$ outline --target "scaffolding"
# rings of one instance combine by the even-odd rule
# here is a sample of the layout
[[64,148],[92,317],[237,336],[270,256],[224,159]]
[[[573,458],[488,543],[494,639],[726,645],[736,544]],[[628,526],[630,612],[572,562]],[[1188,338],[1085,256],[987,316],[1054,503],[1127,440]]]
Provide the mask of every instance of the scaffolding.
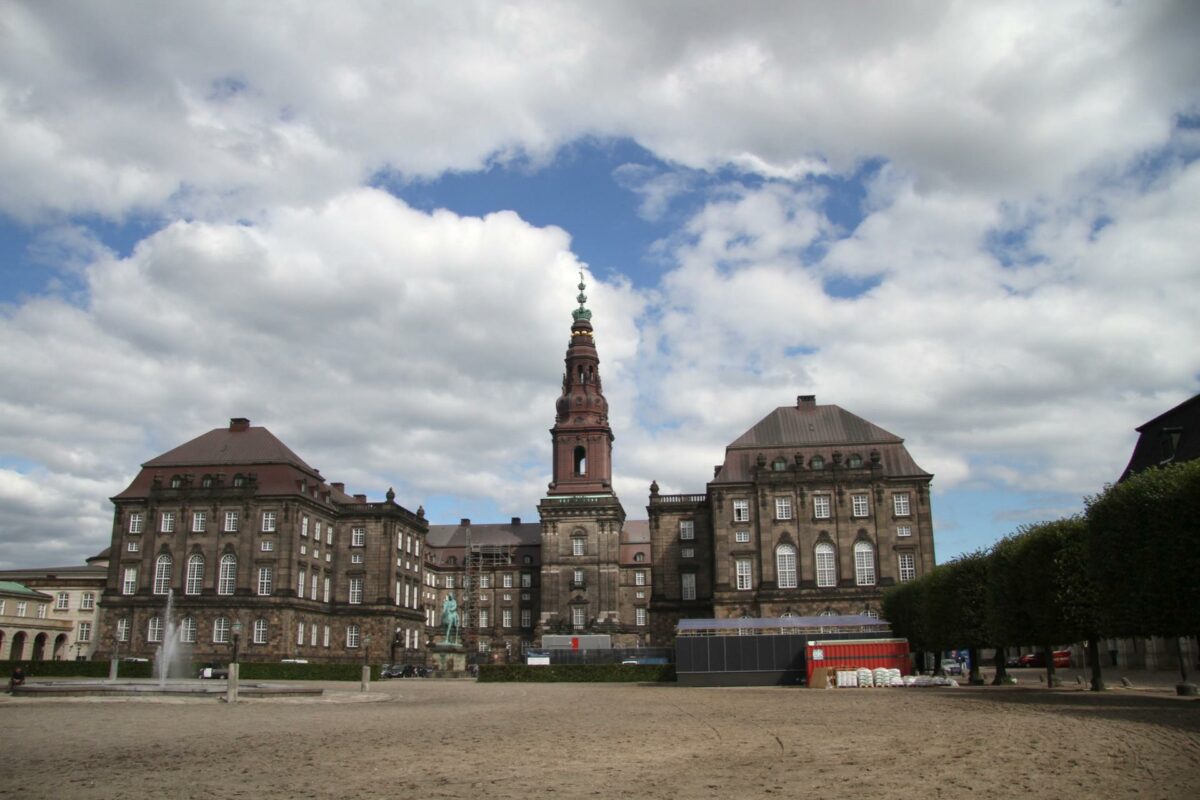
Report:
[[479,623],[481,606],[480,601],[481,578],[486,575],[490,577],[496,568],[511,566],[513,562],[513,548],[508,545],[477,544],[473,542],[471,529],[467,528],[465,534],[464,569],[460,615],[463,642],[470,662],[477,663],[480,655],[479,646],[481,634],[489,639],[496,620],[489,618],[486,629],[481,630]]

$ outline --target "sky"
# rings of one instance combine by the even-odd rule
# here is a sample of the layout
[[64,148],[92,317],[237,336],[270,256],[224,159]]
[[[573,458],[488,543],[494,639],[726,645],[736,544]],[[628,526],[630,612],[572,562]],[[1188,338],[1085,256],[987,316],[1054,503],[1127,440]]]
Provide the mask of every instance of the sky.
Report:
[[439,523],[533,518],[550,476],[550,434],[579,273],[584,273],[614,435],[614,485],[631,518],[642,518],[651,480],[667,492],[702,492],[729,441],[801,393],[844,407],[902,437],[919,465],[935,475],[932,501],[938,562],[990,545],[1024,524],[1071,514],[1123,471],[1140,425],[1200,390],[1200,5],[1187,2],[910,2],[300,3],[0,2],[0,568],[76,564],[109,544],[113,497],[148,459],[239,416],[268,428],[326,477],[377,500],[392,486],[399,502]]

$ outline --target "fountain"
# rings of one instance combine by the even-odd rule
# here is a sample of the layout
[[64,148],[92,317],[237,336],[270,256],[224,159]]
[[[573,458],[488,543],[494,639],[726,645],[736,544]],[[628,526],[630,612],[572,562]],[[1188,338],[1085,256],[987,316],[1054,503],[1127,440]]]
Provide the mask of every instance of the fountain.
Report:
[[181,641],[175,618],[173,590],[169,588],[164,616],[163,639],[157,650],[155,661],[155,673],[160,687],[165,687],[167,679],[171,677],[180,678],[190,677],[189,673],[191,648]]

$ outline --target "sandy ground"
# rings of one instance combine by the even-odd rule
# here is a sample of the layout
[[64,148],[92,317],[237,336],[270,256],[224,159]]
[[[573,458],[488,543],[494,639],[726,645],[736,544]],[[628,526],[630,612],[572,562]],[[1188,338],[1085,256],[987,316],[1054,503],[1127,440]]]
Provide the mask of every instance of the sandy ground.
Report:
[[784,797],[881,798],[912,797],[1194,798],[1200,795],[1200,701],[1175,697],[1165,690],[1092,692],[1029,687],[839,691],[769,688],[700,689],[650,685],[500,684],[412,679],[377,683],[363,696],[351,684],[325,683],[326,698],[250,701],[231,706],[209,700],[0,699],[0,798],[369,798]]

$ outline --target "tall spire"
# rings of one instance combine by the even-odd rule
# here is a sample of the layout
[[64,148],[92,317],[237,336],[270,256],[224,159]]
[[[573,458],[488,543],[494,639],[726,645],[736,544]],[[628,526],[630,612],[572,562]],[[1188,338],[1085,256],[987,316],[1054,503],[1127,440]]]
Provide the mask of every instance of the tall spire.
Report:
[[611,444],[613,437],[608,422],[608,405],[602,391],[598,358],[591,321],[592,312],[586,308],[586,287],[581,270],[577,299],[580,306],[572,311],[571,338],[566,352],[562,392],[556,404],[555,424],[552,431],[554,462],[550,494],[578,494],[611,493]]

